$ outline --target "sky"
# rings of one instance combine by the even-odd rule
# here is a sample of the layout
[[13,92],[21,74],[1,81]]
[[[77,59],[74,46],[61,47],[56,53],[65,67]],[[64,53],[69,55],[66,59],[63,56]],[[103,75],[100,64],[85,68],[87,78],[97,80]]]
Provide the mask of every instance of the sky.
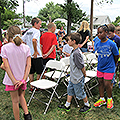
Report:
[[[97,6],[96,1],[101,1],[99,0],[94,0],[94,5],[93,5],[94,7],[93,16],[106,15],[108,15],[111,21],[115,21],[116,17],[120,16],[120,0],[113,0],[113,3],[111,4],[104,3],[103,5],[98,5]],[[65,3],[65,0],[30,0],[30,2],[26,2],[28,1],[26,0],[25,5],[25,16],[27,15],[35,17],[38,15],[40,9],[44,8],[46,4],[47,3],[51,2],[51,1],[55,3],[53,4],[57,4],[57,3],[61,4]],[[87,15],[90,15],[91,4],[91,0],[74,0],[75,3],[76,1],[79,5],[81,9],[81,11],[82,9],[84,13],[85,11]],[[17,8],[17,13],[22,13],[23,9],[23,0],[18,0],[19,4],[19,6]]]

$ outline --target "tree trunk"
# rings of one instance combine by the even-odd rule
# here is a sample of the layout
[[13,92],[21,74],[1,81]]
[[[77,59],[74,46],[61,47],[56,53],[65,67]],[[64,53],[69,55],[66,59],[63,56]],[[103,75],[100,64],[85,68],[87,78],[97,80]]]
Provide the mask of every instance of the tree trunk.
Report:
[[90,40],[92,40],[93,36],[92,34],[93,32],[93,4],[94,0],[91,0],[91,8],[90,21],[90,26],[91,32],[91,36]]
[[23,19],[24,29],[25,27],[25,8],[24,3],[25,5],[25,0],[23,0]]
[[[69,11],[67,18],[68,18],[67,25],[67,34],[70,34],[71,32],[71,16]],[[67,0],[67,4],[71,3],[73,1],[71,0]]]
[[2,34],[1,23],[1,11],[0,14],[0,41],[4,41],[2,39]]

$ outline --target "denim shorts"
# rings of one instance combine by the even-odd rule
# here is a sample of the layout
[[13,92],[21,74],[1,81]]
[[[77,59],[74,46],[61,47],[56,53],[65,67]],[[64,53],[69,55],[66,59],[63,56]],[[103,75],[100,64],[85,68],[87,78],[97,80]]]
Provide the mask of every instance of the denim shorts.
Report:
[[67,88],[67,94],[70,96],[74,96],[75,95],[78,100],[83,99],[86,97],[86,94],[84,90],[84,78],[77,84],[73,84],[70,80]]

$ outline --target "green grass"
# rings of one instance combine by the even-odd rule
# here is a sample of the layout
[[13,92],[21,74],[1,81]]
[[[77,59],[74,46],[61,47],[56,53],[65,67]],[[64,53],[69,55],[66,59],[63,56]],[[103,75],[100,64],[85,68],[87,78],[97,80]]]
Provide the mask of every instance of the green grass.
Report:
[[[85,114],[80,114],[79,111],[80,108],[77,108],[76,104],[73,98],[71,106],[71,111],[69,112],[63,111],[58,109],[57,107],[59,103],[57,102],[53,99],[48,110],[46,115],[43,114],[43,113],[45,109],[45,105],[40,102],[39,102],[34,99],[32,100],[30,105],[28,108],[32,115],[33,119],[34,120],[120,120],[120,90],[117,85],[113,88],[113,90],[114,108],[111,110],[107,110],[105,105],[99,108],[94,108],[93,106],[92,110]],[[2,83],[4,75],[4,71],[0,69],[0,106],[0,120],[14,120],[14,118],[12,108],[12,104],[9,92],[6,92],[4,91],[5,87]],[[92,98],[88,98],[92,106],[96,100],[97,100],[99,96],[98,92],[98,88],[96,87],[93,91],[94,97]],[[29,94],[29,82],[28,84],[28,88],[27,88],[25,97],[27,102],[28,102],[29,99],[31,94]],[[61,84],[58,89],[60,90],[59,93],[66,92],[66,88]],[[21,107],[20,110],[20,120],[23,120],[23,111]],[[37,93],[36,95],[38,98],[42,98],[45,100],[42,95],[41,95]],[[80,107],[84,106],[83,105],[83,100],[79,101]],[[66,97],[63,97],[62,100],[64,102],[66,101]]]

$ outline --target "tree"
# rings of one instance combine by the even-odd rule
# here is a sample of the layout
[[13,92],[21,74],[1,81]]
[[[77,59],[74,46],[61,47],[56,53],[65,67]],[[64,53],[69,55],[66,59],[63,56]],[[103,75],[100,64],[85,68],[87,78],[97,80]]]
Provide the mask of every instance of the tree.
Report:
[[63,9],[63,11],[67,14],[67,18],[66,19],[68,20],[67,27],[67,34],[71,33],[71,23],[75,23],[80,24],[81,21],[83,20],[87,20],[86,16],[86,12],[82,12],[82,11],[79,6],[78,4],[71,0],[67,0],[65,4],[64,2],[63,6],[62,4],[60,5]]
[[113,22],[111,23],[114,24],[115,26],[119,26],[120,24],[120,16],[116,17],[116,20]]
[[55,6],[53,2],[50,2],[46,4],[44,8],[39,10],[38,17],[39,18],[43,21],[47,22],[49,19],[50,18],[51,18],[51,22],[52,22],[57,18],[63,18],[67,15],[63,12],[63,8],[56,4]]
[[5,14],[5,11],[6,9],[11,11],[16,9],[16,8],[18,5],[18,1],[16,0],[0,0],[0,39],[2,42],[2,36],[1,27],[2,29],[1,24],[1,16],[4,12]]

